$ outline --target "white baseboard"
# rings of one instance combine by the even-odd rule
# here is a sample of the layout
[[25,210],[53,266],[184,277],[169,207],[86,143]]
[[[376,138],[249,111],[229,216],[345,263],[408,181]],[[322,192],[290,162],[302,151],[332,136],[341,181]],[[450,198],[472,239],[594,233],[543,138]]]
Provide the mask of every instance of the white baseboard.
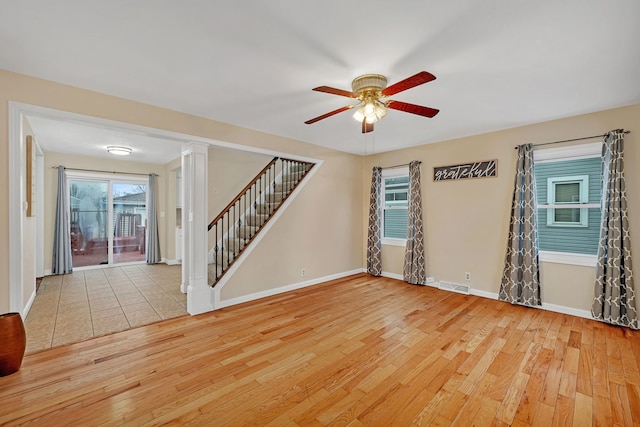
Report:
[[162,258],[162,262],[168,265],[177,265],[181,264],[181,260],[172,259]]
[[381,274],[382,277],[385,277],[399,280],[403,281],[404,279],[403,275],[394,273],[387,272],[383,271]]
[[[541,307],[531,307],[540,309],[574,316],[589,319],[594,319],[590,311],[581,309],[543,302]],[[470,295],[472,295],[495,300],[498,300],[498,294],[493,292],[492,292],[471,288],[470,291]],[[403,280],[402,276],[392,273],[383,272],[382,276],[396,279]],[[439,281],[435,281],[430,283],[426,283],[425,285],[437,288],[439,288]]]
[[222,308],[247,302],[295,290],[338,279],[363,272],[363,269],[355,269],[353,270],[334,274],[318,278],[292,284],[259,292],[224,300],[220,300],[219,304],[216,308]]
[[569,307],[553,304],[543,302],[541,309],[554,312],[566,314],[588,319],[595,320],[589,310],[586,310]]
[[25,320],[31,308],[36,296],[36,291],[35,288],[29,299],[22,312],[22,319]]
[[[586,310],[580,309],[559,305],[542,302],[542,306],[532,307],[549,311],[554,312],[571,315],[578,317],[589,319],[593,319],[590,311]],[[474,289],[472,288],[470,294],[491,299],[498,300],[498,294],[491,292]]]
[[50,269],[45,269],[43,274],[45,275],[43,276],[48,276],[52,275],[52,270]]

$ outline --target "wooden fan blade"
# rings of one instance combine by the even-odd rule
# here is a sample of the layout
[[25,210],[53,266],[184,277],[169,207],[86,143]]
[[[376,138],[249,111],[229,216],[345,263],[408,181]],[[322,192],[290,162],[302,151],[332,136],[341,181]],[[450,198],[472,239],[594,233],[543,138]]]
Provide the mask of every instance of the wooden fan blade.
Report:
[[440,110],[431,108],[403,102],[395,101],[389,101],[386,107],[393,109],[410,113],[427,117],[431,118],[438,114]]
[[326,86],[321,86],[313,89],[311,90],[322,92],[343,96],[351,98],[358,98],[358,95],[352,92]]
[[436,79],[436,77],[430,73],[425,71],[421,71],[413,76],[407,78],[388,87],[381,91],[383,96],[390,96],[414,87],[431,81]]
[[374,130],[374,123],[367,123],[365,118],[362,121],[362,133],[366,133],[371,132]]
[[307,124],[311,124],[326,118],[347,110],[351,109],[356,106],[354,105],[349,105],[335,110],[304,122]]

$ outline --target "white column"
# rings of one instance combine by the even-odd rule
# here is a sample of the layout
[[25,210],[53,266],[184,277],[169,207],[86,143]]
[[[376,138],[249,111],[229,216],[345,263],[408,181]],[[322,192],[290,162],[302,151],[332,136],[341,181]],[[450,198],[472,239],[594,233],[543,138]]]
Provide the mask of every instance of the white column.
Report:
[[186,278],[187,298],[187,310],[191,316],[213,310],[213,291],[208,282],[207,248],[208,202],[207,184],[208,154],[208,145],[193,142],[186,144],[183,150],[182,162],[183,186],[183,283]]

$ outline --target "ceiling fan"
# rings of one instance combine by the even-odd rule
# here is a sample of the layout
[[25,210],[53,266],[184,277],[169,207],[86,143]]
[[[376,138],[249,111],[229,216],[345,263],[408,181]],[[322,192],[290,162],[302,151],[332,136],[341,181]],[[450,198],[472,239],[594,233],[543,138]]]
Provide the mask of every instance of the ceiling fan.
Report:
[[325,86],[316,87],[312,90],[357,99],[358,103],[340,108],[307,121],[306,124],[311,124],[339,113],[358,107],[353,117],[362,123],[362,133],[367,133],[374,130],[374,123],[386,115],[388,108],[432,118],[439,113],[438,109],[397,101],[384,99],[390,96],[436,79],[434,75],[426,71],[422,71],[388,87],[386,77],[378,74],[368,74],[357,77],[352,81],[352,92]]

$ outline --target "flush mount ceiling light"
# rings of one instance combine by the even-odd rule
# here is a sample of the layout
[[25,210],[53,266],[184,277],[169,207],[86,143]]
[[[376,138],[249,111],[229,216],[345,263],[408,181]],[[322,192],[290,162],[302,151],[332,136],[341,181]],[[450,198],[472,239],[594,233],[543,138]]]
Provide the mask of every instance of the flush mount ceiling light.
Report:
[[132,151],[132,149],[128,147],[120,146],[107,146],[107,150],[110,154],[122,156],[130,155]]
[[353,80],[351,92],[326,86],[320,86],[312,90],[347,97],[359,100],[356,104],[346,106],[304,122],[310,124],[350,109],[358,108],[352,117],[362,123],[362,133],[372,132],[374,128],[373,124],[386,115],[389,108],[431,118],[440,111],[437,109],[386,99],[387,97],[422,84],[427,83],[435,79],[433,75],[424,70],[387,88],[387,77],[377,74],[368,74],[357,77]]

